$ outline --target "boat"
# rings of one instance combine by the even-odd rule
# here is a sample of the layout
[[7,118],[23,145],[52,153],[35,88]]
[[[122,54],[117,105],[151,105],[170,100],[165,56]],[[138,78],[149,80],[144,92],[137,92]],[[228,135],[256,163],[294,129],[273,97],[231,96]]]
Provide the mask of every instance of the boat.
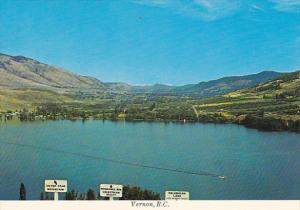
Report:
[[228,177],[225,176],[218,176],[219,179],[224,180]]

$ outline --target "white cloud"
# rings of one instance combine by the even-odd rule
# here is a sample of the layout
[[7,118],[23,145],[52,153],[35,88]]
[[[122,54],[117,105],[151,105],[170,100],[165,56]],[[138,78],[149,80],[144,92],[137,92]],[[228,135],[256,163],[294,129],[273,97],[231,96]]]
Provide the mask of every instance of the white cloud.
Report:
[[239,1],[235,0],[191,0],[187,1],[177,0],[135,0],[134,3],[135,3],[167,9],[177,14],[190,17],[196,18],[200,18],[208,21],[217,19],[229,16],[236,12],[239,7]]
[[300,13],[300,0],[268,0],[271,2],[275,4],[274,8],[279,11],[286,12],[293,12]]
[[250,6],[250,10],[253,11],[264,11],[264,8],[261,6],[257,4],[250,4],[252,5],[248,5]]

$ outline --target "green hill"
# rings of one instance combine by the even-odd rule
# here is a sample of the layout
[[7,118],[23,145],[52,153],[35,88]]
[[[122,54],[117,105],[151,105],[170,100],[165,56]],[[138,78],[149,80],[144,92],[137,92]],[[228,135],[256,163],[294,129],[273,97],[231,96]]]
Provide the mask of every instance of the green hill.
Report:
[[178,92],[184,94],[192,96],[204,97],[208,97],[218,95],[224,94],[236,90],[244,88],[252,87],[263,82],[269,81],[281,75],[282,74],[277,72],[271,71],[265,71],[255,74],[248,75],[242,76],[238,76],[224,77],[219,79],[206,82],[201,82],[195,85],[191,85],[183,86],[177,89]]
[[194,106],[199,118],[204,121],[215,121],[241,123],[249,127],[257,128],[263,130],[285,130],[300,131],[300,71],[289,73],[283,75],[278,78],[271,81],[259,84],[254,87],[235,91],[218,97],[210,98],[201,100],[198,104]]

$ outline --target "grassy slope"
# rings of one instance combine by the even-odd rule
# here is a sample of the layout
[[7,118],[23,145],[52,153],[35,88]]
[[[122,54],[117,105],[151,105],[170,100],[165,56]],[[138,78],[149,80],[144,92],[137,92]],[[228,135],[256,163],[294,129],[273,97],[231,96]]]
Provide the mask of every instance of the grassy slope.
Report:
[[26,108],[26,109],[30,110],[34,109],[37,104],[44,103],[62,103],[74,100],[69,97],[54,92],[46,90],[38,90],[30,89],[24,90],[2,89],[0,91],[0,112],[3,111],[14,110],[18,110]]
[[57,87],[62,88],[104,88],[104,84],[100,81],[94,78],[82,76],[73,73],[68,71],[41,63],[32,59],[20,56],[16,56],[0,55],[0,71],[1,75],[0,80],[0,86],[6,86],[10,87],[19,86],[29,86],[39,88],[37,87],[46,88],[53,88]]
[[153,94],[163,96],[169,95],[172,96],[190,96],[199,98],[208,97],[219,95],[234,91],[240,89],[245,88],[252,87],[257,84],[267,81],[269,81],[281,75],[282,73],[275,72],[271,71],[264,71],[259,73],[250,75],[238,76],[224,77],[216,80],[212,80],[207,82],[201,82],[197,84],[192,84],[180,86],[171,86],[159,84],[154,85],[150,86],[134,86],[129,89],[129,92],[135,94],[139,93],[140,94]]
[[280,76],[282,73],[275,72],[271,71],[264,71],[259,73],[255,74],[241,76],[237,76],[225,77],[215,80],[213,80],[206,82],[201,82],[195,85],[189,85],[180,87],[177,91],[186,94],[194,96],[203,97],[210,97],[215,95],[219,95],[234,91],[239,89],[252,87],[263,82],[269,81],[275,78]]
[[32,59],[20,56],[12,56],[0,54],[0,111],[19,109],[25,108],[30,109],[34,108],[36,104],[53,102],[52,103],[72,102],[77,101],[80,96],[84,95],[87,97],[92,94],[103,92],[106,88],[102,82],[94,78],[81,76],[68,71],[41,63]]
[[[213,118],[219,117],[226,121],[238,122],[244,124],[254,127],[265,129],[264,121],[277,121],[284,125],[289,126],[289,124],[300,121],[300,72],[298,72],[287,74],[275,80],[258,85],[254,88],[239,90],[217,97],[201,100],[198,104],[194,106],[198,115],[204,118],[210,116]],[[275,126],[273,129],[271,125],[270,130],[280,130],[279,126]],[[250,122],[251,120],[258,122]]]

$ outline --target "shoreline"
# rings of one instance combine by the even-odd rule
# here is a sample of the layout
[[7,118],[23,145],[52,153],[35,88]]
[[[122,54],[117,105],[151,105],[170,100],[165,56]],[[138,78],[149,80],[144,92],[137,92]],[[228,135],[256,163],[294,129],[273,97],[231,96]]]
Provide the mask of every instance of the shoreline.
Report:
[[207,124],[214,124],[218,125],[225,124],[239,125],[249,129],[254,129],[261,132],[290,132],[300,134],[300,127],[297,131],[297,129],[287,129],[288,127],[273,128],[269,128],[261,127],[259,123],[257,124],[252,123],[252,124],[247,123],[247,122],[235,120],[202,120],[201,119],[195,120],[185,120],[163,119],[125,119],[99,118],[90,117],[88,118],[82,118],[78,117],[74,118],[68,118],[60,117],[62,118],[48,119],[42,119],[28,120],[12,119],[5,120],[0,118],[0,122],[18,121],[19,122],[32,122],[43,121],[41,122],[48,121],[57,121],[64,120],[73,122],[76,121],[83,121],[81,122],[90,121],[102,121],[123,122],[129,122],[136,123],[140,122],[157,123],[167,123],[188,124],[194,124],[198,123]]

